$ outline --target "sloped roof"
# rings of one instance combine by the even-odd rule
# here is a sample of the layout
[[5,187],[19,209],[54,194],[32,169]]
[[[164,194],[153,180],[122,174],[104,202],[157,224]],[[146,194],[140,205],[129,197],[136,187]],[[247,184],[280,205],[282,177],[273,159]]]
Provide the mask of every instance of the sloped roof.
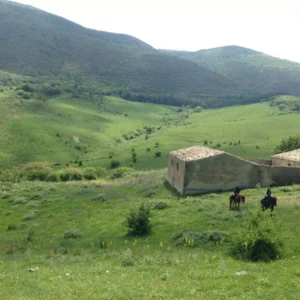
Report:
[[224,152],[224,151],[213,149],[207,147],[199,146],[192,146],[192,147],[181,149],[174,151],[172,151],[169,153],[184,161],[188,161],[197,160],[217,155],[225,153]]
[[274,158],[286,159],[287,160],[300,162],[300,149],[297,149],[292,151],[280,153],[272,156]]

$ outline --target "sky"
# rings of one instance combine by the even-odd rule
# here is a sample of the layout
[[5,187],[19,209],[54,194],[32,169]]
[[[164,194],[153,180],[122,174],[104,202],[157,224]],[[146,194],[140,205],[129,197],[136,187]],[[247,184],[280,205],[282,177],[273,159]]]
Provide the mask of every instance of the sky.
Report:
[[20,3],[27,4],[65,18],[91,29],[127,34],[136,37],[158,49],[165,49],[194,51],[230,45],[242,46],[284,59],[300,62],[300,42],[299,38],[300,20],[300,0],[83,0],[14,0]]

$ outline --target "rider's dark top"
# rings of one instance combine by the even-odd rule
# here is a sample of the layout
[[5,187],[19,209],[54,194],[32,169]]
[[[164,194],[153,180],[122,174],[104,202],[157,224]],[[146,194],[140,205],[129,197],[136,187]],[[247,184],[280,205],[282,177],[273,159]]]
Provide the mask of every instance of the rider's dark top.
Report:
[[239,194],[240,193],[240,189],[237,185],[234,190],[234,194]]
[[272,193],[270,189],[267,189],[266,194],[267,197],[270,197]]

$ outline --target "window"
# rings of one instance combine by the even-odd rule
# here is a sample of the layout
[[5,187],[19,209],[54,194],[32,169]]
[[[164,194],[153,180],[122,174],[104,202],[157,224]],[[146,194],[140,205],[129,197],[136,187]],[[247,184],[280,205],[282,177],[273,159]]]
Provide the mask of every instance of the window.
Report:
[[179,170],[179,163],[177,161],[177,170]]

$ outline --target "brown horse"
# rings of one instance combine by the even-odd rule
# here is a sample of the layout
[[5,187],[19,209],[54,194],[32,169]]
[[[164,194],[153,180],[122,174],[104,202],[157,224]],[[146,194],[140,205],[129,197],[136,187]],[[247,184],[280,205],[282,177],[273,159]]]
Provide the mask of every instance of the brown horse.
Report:
[[230,201],[230,210],[232,207],[237,208],[239,209],[241,201],[243,203],[245,203],[245,196],[241,194],[236,194],[238,195],[231,195],[229,199]]

